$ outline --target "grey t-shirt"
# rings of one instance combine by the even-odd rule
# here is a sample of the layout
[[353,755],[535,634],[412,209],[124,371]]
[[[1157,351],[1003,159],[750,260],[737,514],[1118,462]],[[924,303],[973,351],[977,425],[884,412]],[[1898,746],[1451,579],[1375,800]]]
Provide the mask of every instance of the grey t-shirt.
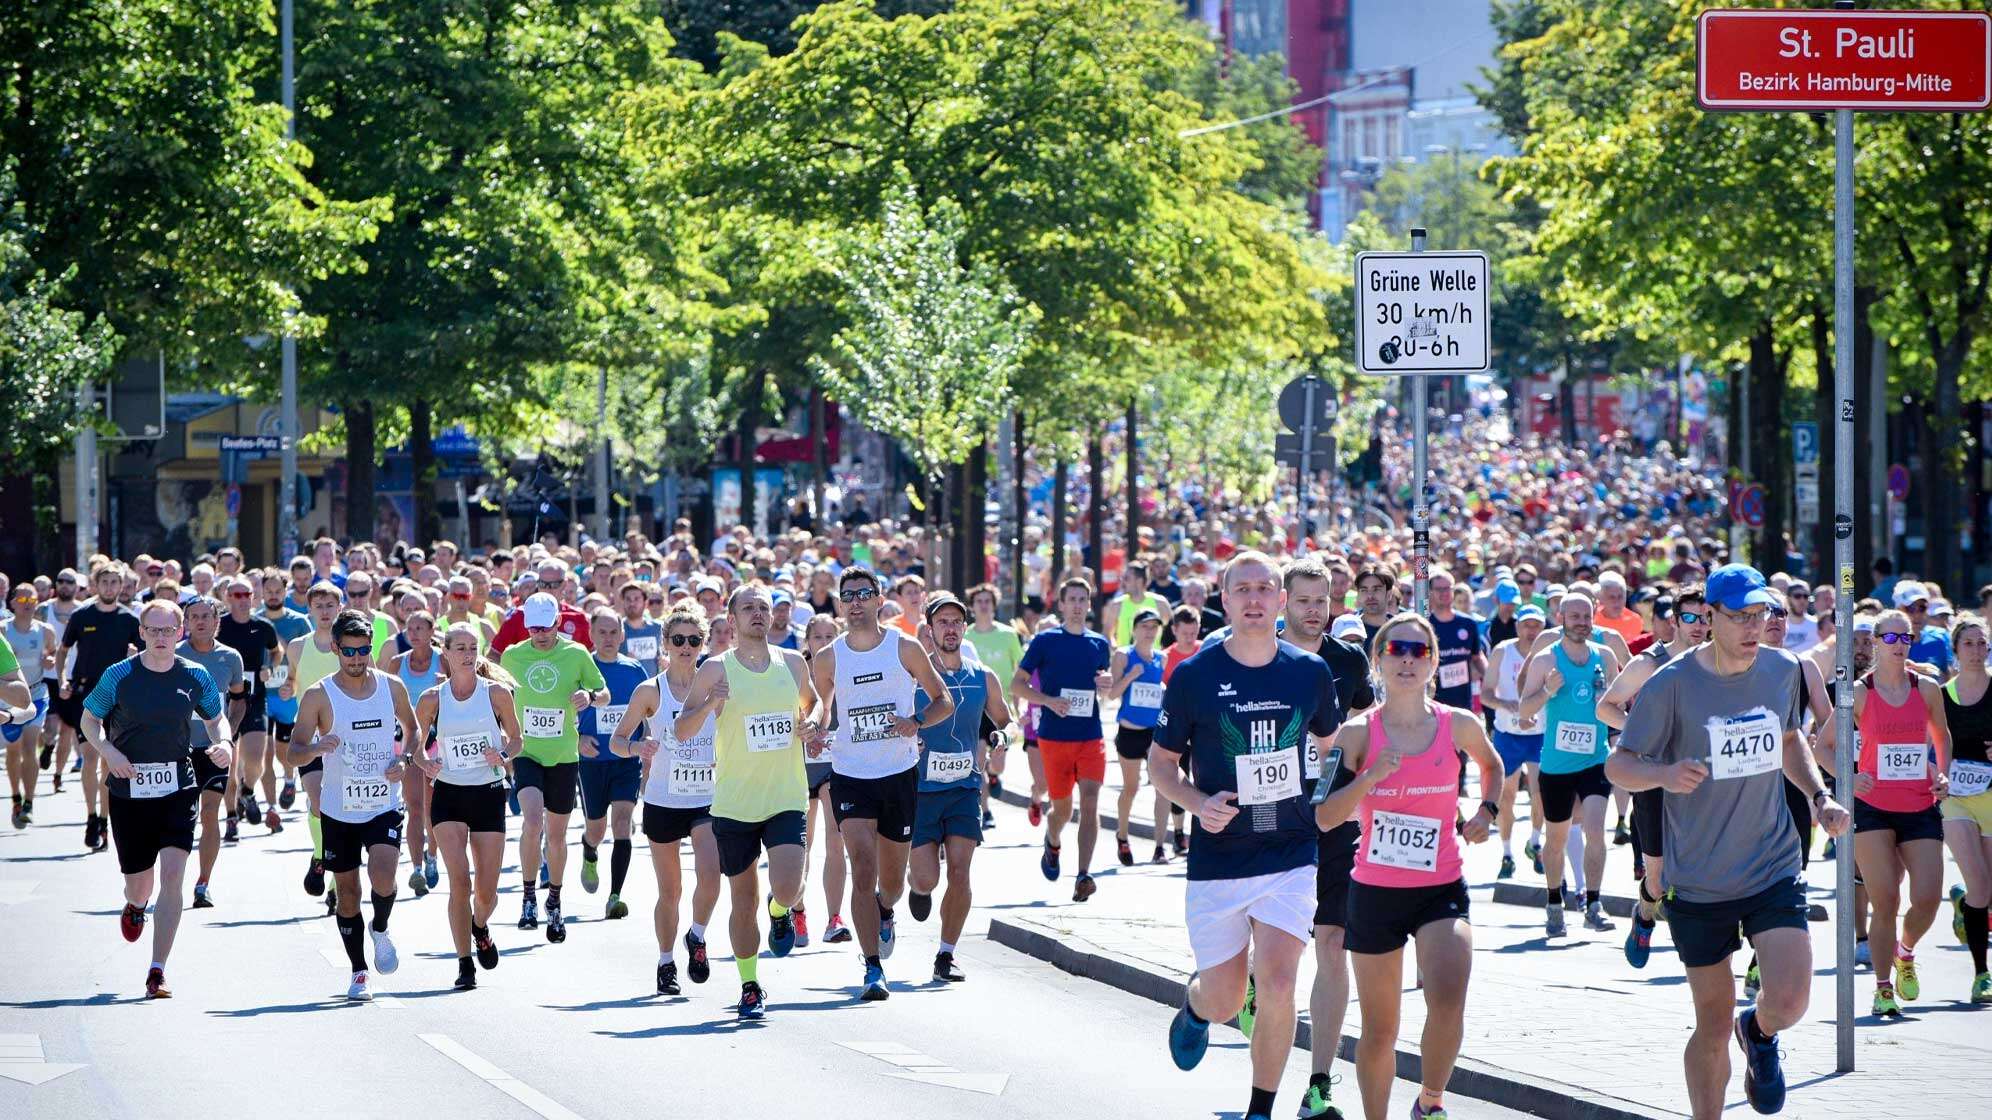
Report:
[[[228,699],[235,696],[244,679],[243,661],[240,653],[232,647],[217,642],[213,649],[204,653],[195,650],[190,641],[183,640],[176,649],[177,655],[192,661],[206,669],[223,698],[224,706]],[[191,743],[197,750],[211,745],[205,723],[196,715],[192,722]]]
[[[1714,772],[1691,794],[1664,793],[1666,851],[1663,885],[1688,902],[1716,902],[1743,899],[1801,875],[1802,859],[1786,803],[1781,765],[1749,776],[1718,779]],[[1668,764],[1690,758],[1710,765],[1719,730],[1751,717],[1773,717],[1782,731],[1798,729],[1803,712],[1800,668],[1797,658],[1785,650],[1761,647],[1751,669],[1734,677],[1721,677],[1703,666],[1699,652],[1677,657],[1659,669],[1642,688],[1617,747],[1650,762]]]

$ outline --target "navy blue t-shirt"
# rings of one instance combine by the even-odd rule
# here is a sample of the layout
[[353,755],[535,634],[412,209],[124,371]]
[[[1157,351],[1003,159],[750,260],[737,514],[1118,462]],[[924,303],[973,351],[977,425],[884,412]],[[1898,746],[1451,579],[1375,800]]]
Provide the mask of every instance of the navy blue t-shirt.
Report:
[[[585,707],[579,713],[577,725],[578,734],[597,738],[597,754],[594,758],[582,757],[584,763],[624,763],[641,760],[618,758],[609,749],[609,742],[620,722],[622,710],[626,708],[638,687],[648,678],[640,664],[632,657],[620,655],[611,660],[596,659],[596,664],[610,693],[610,705],[605,708]],[[632,739],[642,738],[644,724],[632,731]]]
[[1222,831],[1211,835],[1198,823],[1196,842],[1190,847],[1189,880],[1237,879],[1280,872],[1316,863],[1318,833],[1300,769],[1307,747],[1305,735],[1330,735],[1339,727],[1342,715],[1333,675],[1323,659],[1282,641],[1272,662],[1252,669],[1238,664],[1220,644],[1204,648],[1176,667],[1165,690],[1163,709],[1155,734],[1156,746],[1190,757],[1191,783],[1205,794],[1238,790],[1238,756],[1290,751],[1294,768],[1291,794],[1268,803],[1244,807]]
[[1104,636],[1093,630],[1074,635],[1062,627],[1037,634],[1029,644],[1020,663],[1021,671],[1038,673],[1039,690],[1055,698],[1084,692],[1087,709],[1084,715],[1059,716],[1049,708],[1040,708],[1038,738],[1067,742],[1083,742],[1103,739],[1100,708],[1095,686],[1095,674],[1110,668],[1112,647]]
[[1439,703],[1471,710],[1473,693],[1471,678],[1471,662],[1474,656],[1482,651],[1480,630],[1476,620],[1469,616],[1455,613],[1449,621],[1441,622],[1434,617],[1428,618],[1438,637],[1438,665],[1435,698]]

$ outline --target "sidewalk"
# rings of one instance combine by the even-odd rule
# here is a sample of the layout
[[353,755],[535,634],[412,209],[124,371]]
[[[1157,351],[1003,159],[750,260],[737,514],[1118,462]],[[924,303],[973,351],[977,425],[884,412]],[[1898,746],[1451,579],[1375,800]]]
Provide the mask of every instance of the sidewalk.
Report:
[[[1607,1120],[1683,1116],[1688,1110],[1680,1053],[1694,1023],[1687,989],[1663,922],[1647,969],[1634,971],[1623,959],[1624,918],[1610,934],[1586,931],[1573,911],[1568,936],[1549,943],[1543,936],[1541,903],[1522,907],[1494,902],[1499,840],[1469,848],[1465,868],[1474,903],[1475,971],[1468,1002],[1465,1040],[1453,1092],[1546,1116]],[[1971,979],[1969,956],[1951,935],[1947,904],[1919,949],[1924,994],[1899,1022],[1879,1023],[1864,1014],[1875,982],[1866,968],[1856,978],[1856,1073],[1835,1074],[1832,866],[1813,867],[1815,981],[1808,1017],[1781,1037],[1790,1096],[1782,1115],[1796,1118],[1910,1115],[1938,1117],[1984,1115],[1992,1095],[1992,1010],[1965,1003]],[[1183,864],[1148,865],[1149,843],[1136,839],[1136,866],[1122,869],[1114,858],[1110,820],[1120,775],[1110,764],[1101,844],[1093,862],[1102,890],[1083,906],[1066,902],[1076,849],[1070,828],[1065,839],[1065,875],[1057,888],[1038,880],[1055,902],[977,904],[992,913],[990,938],[1066,969],[1163,1003],[1176,1003],[1193,966],[1182,924]],[[1414,1076],[1424,1011],[1407,974],[1399,1048],[1399,1076]],[[1526,821],[1514,839],[1519,874],[1501,885],[1502,897],[1539,898],[1542,883],[1521,853]],[[1612,847],[1607,861],[1606,888],[1621,896],[1632,894],[1630,847]],[[1734,1056],[1728,1108],[1751,1116],[1742,1094],[1740,1056]],[[1022,840],[1021,812],[998,809],[1003,842]],[[1360,1008],[1349,1008],[1342,1053],[1349,1055],[1360,1026]],[[1147,833],[1145,789],[1132,813],[1137,838]],[[1007,776],[1004,799],[1027,785],[1020,767]],[[1312,983],[1312,954],[1304,958],[1301,992]],[[1309,1046],[1304,1010],[1299,1046]]]

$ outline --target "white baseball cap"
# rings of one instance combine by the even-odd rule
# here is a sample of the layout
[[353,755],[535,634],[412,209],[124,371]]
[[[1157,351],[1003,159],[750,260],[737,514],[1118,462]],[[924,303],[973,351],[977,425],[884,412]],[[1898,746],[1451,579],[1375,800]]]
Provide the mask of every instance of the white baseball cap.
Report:
[[523,623],[529,629],[534,629],[555,626],[559,617],[559,603],[550,593],[540,592],[528,597],[523,608]]
[[1360,643],[1365,638],[1365,628],[1360,616],[1352,614],[1343,614],[1336,618],[1331,628],[1331,635],[1338,639],[1348,640],[1352,639]]
[[1893,592],[1893,603],[1898,608],[1904,608],[1919,600],[1927,601],[1930,597],[1927,591],[1921,583],[1907,580],[1898,583]]

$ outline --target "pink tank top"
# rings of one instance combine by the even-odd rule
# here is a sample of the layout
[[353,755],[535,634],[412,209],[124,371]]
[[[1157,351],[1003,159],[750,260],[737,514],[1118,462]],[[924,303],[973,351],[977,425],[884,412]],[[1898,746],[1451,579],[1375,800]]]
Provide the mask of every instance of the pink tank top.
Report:
[[[1361,831],[1352,879],[1365,885],[1396,888],[1420,888],[1451,883],[1461,878],[1462,861],[1456,833],[1460,763],[1452,744],[1449,708],[1439,707],[1436,734],[1423,752],[1404,758],[1395,772],[1364,796],[1358,807]],[[1388,747],[1379,711],[1369,722],[1368,743],[1363,770]]]
[[1904,705],[1890,705],[1882,696],[1871,675],[1866,680],[1868,688],[1859,723],[1860,749],[1857,771],[1877,778],[1873,789],[1858,799],[1877,809],[1893,812],[1921,812],[1935,805],[1929,777],[1928,710],[1913,682]]

